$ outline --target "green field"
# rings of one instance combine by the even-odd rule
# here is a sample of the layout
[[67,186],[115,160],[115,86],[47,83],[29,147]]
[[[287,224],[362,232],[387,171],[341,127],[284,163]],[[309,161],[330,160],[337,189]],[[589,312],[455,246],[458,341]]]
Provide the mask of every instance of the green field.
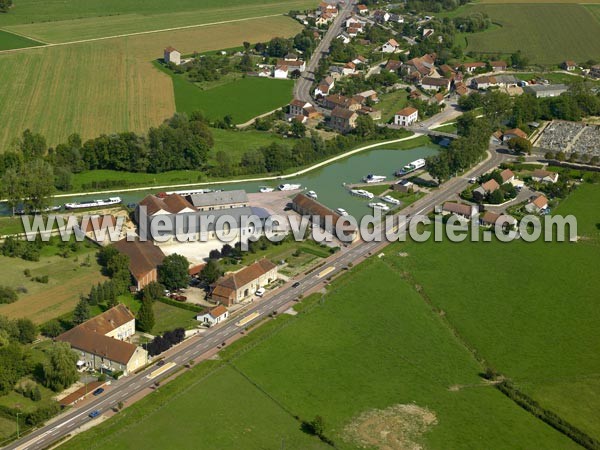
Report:
[[293,80],[278,80],[255,77],[248,77],[236,80],[226,84],[220,85],[211,89],[203,90],[186,80],[181,76],[173,75],[173,86],[177,111],[189,113],[200,110],[211,120],[220,119],[227,115],[232,115],[235,124],[244,123],[257,116],[288,104],[292,99]]
[[165,4],[155,0],[147,1],[135,0],[102,2],[97,0],[87,2],[79,0],[70,0],[63,2],[45,3],[34,0],[24,0],[12,9],[10,14],[0,16],[0,25],[11,31],[47,42],[66,42],[181,27],[191,26],[261,17],[277,14],[282,14],[294,9],[301,10],[315,6],[318,2],[311,0],[240,0],[228,1],[226,5],[216,0],[201,1],[181,0],[170,3],[166,9]]
[[491,19],[501,26],[479,33],[465,35],[468,42],[467,51],[485,54],[496,53],[507,54],[520,50],[528,57],[531,63],[540,64],[557,64],[567,59],[583,62],[592,59],[597,59],[600,54],[600,23],[587,7],[575,4],[545,4],[539,3],[506,5],[497,3],[495,4],[475,4],[462,8],[452,15],[480,12],[488,14]]
[[[305,312],[294,317],[282,316],[249,336],[248,350],[233,354],[226,352],[222,360],[200,364],[193,371],[195,375],[187,374],[110,420],[64,444],[62,448],[162,448],[166,446],[191,449],[200,437],[207,448],[278,448],[284,442],[287,449],[319,448],[319,443],[302,434],[293,416],[308,420],[319,414],[325,419],[325,433],[340,448],[359,448],[358,442],[349,440],[348,428],[363,412],[371,412],[374,418],[373,429],[357,426],[360,435],[377,447],[380,428],[391,430],[390,441],[399,440],[404,444],[424,445],[428,448],[577,448],[571,442],[518,407],[478,376],[481,369],[467,349],[455,338],[441,317],[434,312],[386,258],[371,260],[352,269],[351,275],[338,281],[322,301],[306,300],[315,307],[301,306]],[[377,412],[394,405],[403,405],[390,419]],[[199,403],[211,414],[195,415]],[[209,368],[224,367],[211,374]],[[217,428],[222,433],[206,433]],[[244,340],[231,347],[239,348]]]
[[386,123],[393,119],[395,113],[406,106],[408,97],[408,93],[404,89],[387,94],[381,95],[380,100],[376,107],[382,111],[382,122]]
[[38,46],[43,45],[42,43],[32,40],[0,29],[0,51],[5,50],[22,48]]

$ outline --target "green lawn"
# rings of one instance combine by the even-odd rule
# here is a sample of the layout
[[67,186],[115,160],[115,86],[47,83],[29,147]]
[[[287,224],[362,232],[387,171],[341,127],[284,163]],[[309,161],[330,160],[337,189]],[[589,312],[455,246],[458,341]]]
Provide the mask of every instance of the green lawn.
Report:
[[600,408],[600,387],[598,381],[600,361],[597,357],[597,344],[600,340],[600,330],[597,325],[600,318],[599,298],[600,278],[590,275],[600,260],[600,185],[584,184],[555,210],[555,214],[574,214],[578,220],[578,235],[585,237],[577,243],[470,243],[406,244],[385,252],[391,255],[401,248],[409,257],[390,259],[399,271],[410,273],[436,307],[444,311],[446,318],[492,367],[511,379],[539,402],[559,414],[597,439],[600,438],[600,425],[591,412]]
[[30,47],[44,45],[41,43],[0,29],[0,51],[4,50]]
[[217,152],[224,151],[230,154],[235,162],[239,162],[243,154],[248,151],[269,145],[274,142],[281,144],[290,144],[290,140],[285,140],[279,136],[266,132],[258,131],[250,129],[242,131],[235,130],[211,129],[214,141],[214,146],[209,155],[210,160],[213,161]]
[[376,108],[382,111],[382,122],[388,123],[394,117],[395,113],[406,106],[408,97],[408,93],[402,89],[388,94],[382,94],[380,97],[380,102],[376,106]]
[[198,323],[195,319],[196,314],[192,311],[165,304],[158,301],[154,303],[155,325],[152,331],[153,334],[158,334],[181,327],[187,329],[196,327]]
[[500,3],[496,4],[474,4],[461,9],[454,15],[478,12],[486,13],[499,26],[483,32],[465,35],[468,43],[466,51],[487,54],[494,52],[506,54],[521,50],[532,63],[553,65],[569,59],[581,62],[597,58],[600,53],[600,23],[588,8],[577,4],[515,4],[507,5]]
[[[341,449],[359,448],[358,443],[349,441],[346,429],[361,413],[378,411],[398,404],[416,414],[397,413],[391,418],[406,426],[419,422],[423,410],[433,422],[424,430],[412,430],[408,437],[393,433],[387,439],[400,439],[404,445],[420,445],[431,449],[466,448],[577,448],[573,443],[517,406],[478,376],[481,368],[469,352],[454,336],[445,323],[387,260],[375,258],[354,268],[349,275],[335,282],[323,301],[305,300],[316,307],[301,308],[304,312],[294,317],[283,316],[266,324],[227,350],[219,360],[196,365],[193,371],[168,384],[116,417],[65,443],[62,448],[86,448],[92,445],[103,448],[193,448],[200,438],[206,448],[286,448],[299,449],[322,448],[319,442],[300,432],[300,423],[292,418],[309,419],[321,414],[325,421],[325,434]],[[366,431],[364,436],[375,440],[370,447],[388,448],[378,441],[380,433]],[[380,417],[378,425],[394,428],[393,424]],[[211,413],[197,415],[199,405]],[[247,342],[247,351],[234,352]],[[220,433],[206,432],[217,429]]]
[[259,115],[286,105],[292,100],[293,80],[278,80],[255,77],[248,77],[236,80],[230,83],[218,86],[211,89],[203,90],[179,75],[172,75],[176,107],[178,112],[191,113],[195,111],[201,111],[210,119],[221,119],[227,115],[231,115],[235,124],[243,123]]

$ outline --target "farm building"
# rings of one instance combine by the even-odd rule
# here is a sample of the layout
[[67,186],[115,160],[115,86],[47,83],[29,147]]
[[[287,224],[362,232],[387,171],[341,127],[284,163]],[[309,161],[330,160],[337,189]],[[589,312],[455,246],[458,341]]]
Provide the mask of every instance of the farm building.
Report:
[[569,87],[563,84],[543,85],[539,85],[529,85],[524,87],[524,91],[533,95],[538,98],[554,97],[559,96],[564,93],[568,91]]
[[112,373],[121,372],[125,375],[147,364],[148,358],[146,350],[129,342],[129,338],[135,334],[135,317],[125,305],[120,304],[60,335],[55,339],[60,342],[68,342],[79,357],[77,364],[80,369],[87,368],[100,371],[106,371]]
[[129,270],[133,279],[135,289],[140,290],[150,283],[158,280],[158,266],[164,261],[165,256],[161,249],[150,241],[130,241],[123,239],[114,244],[118,251],[129,257]]
[[[298,214],[308,216],[312,222],[313,226],[317,226],[327,231],[342,240],[354,242],[358,237],[358,233],[356,228],[352,226],[345,226],[342,232],[345,235],[341,237],[336,235],[335,227],[342,216],[316,200],[313,199],[304,194],[300,193],[293,198],[292,207]],[[318,222],[314,223],[316,219]]]
[[223,191],[193,194],[189,196],[190,203],[191,203],[197,211],[210,211],[243,207],[249,206],[248,196],[244,190],[233,190],[231,191]]
[[176,65],[180,65],[181,63],[181,53],[173,47],[170,46],[164,49],[164,51],[163,58],[166,64],[171,63],[172,63]]
[[243,300],[256,292],[256,290],[269,284],[276,280],[278,272],[277,266],[267,259],[262,259],[235,273],[227,274],[217,281],[211,288],[211,298],[223,305],[228,307]]

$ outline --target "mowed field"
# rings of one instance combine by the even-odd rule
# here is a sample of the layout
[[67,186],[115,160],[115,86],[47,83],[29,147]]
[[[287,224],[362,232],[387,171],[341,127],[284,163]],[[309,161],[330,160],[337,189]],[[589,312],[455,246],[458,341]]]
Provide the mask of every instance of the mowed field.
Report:
[[468,43],[467,50],[480,53],[495,52],[507,54],[520,50],[529,58],[530,62],[540,64],[556,64],[568,59],[582,62],[600,57],[600,21],[585,6],[574,4],[546,4],[538,3],[505,5],[497,3],[470,5],[461,9],[461,13],[482,12],[488,14],[491,20],[501,26],[484,32],[466,35]]
[[[0,256],[0,285],[9,286],[15,288],[24,287],[29,291],[25,294],[19,294],[19,299],[14,303],[0,305],[0,314],[14,319],[26,317],[39,324],[71,312],[79,299],[80,294],[88,294],[91,286],[105,279],[101,274],[100,268],[95,260],[96,248],[84,250],[65,259],[59,256],[42,256],[39,262],[34,262]],[[32,281],[23,274],[25,269],[29,269],[33,277],[46,275],[50,276],[48,285]],[[91,267],[84,267],[80,264],[85,261],[88,254],[91,260]]]
[[37,46],[42,45],[41,43],[18,35],[1,30],[0,31],[0,51],[4,50]]
[[[319,4],[314,0],[239,0],[229,1],[225,4],[211,0],[196,2],[188,0],[177,0],[169,3],[167,7],[162,3],[153,0],[146,2],[135,0],[101,2],[96,0],[88,2],[75,0],[48,4],[34,0],[25,0],[12,10],[6,18],[0,16],[0,27],[46,42],[68,42],[156,30],[254,18],[286,13],[291,10],[303,10]],[[40,11],[33,9],[33,3],[37,7]]]
[[[158,449],[167,447],[194,448],[200,439],[207,448],[232,449],[281,448],[300,449],[323,448],[320,442],[303,434],[294,416],[310,420],[319,414],[324,418],[326,435],[341,449],[366,448],[486,448],[503,449],[526,448],[577,448],[568,439],[524,411],[479,377],[481,368],[469,352],[454,336],[441,317],[433,311],[393,265],[384,259],[375,258],[352,269],[350,275],[338,280],[323,298],[313,296],[300,306],[300,314],[293,317],[282,315],[227,349],[222,359],[198,364],[192,371],[106,422],[64,444],[62,448]],[[196,414],[199,403],[207,414]],[[250,339],[245,349],[239,346]]]
[[290,18],[279,16],[266,19],[249,20],[241,27],[235,23],[77,44],[35,49],[0,55],[0,96],[3,106],[0,116],[4,126],[0,129],[0,149],[6,148],[26,127],[44,134],[51,146],[63,141],[72,133],[80,133],[84,139],[94,137],[102,133],[125,131],[145,132],[149,127],[157,125],[176,111],[173,87],[170,77],[153,67],[152,61],[160,57],[165,46],[172,45],[185,53],[233,47],[244,41],[265,41],[275,36],[290,36],[299,31],[301,26]]
[[493,368],[509,378],[541,404],[557,413],[595,438],[600,440],[600,423],[597,419],[600,408],[600,359],[597,352],[600,339],[600,296],[600,279],[597,275],[597,267],[600,260],[600,185],[584,184],[555,210],[555,214],[574,214],[578,221],[578,235],[583,237],[578,243],[471,243],[407,244],[399,247],[410,256],[403,258],[390,258],[398,270],[410,273],[415,283],[423,286],[424,292],[461,334]]

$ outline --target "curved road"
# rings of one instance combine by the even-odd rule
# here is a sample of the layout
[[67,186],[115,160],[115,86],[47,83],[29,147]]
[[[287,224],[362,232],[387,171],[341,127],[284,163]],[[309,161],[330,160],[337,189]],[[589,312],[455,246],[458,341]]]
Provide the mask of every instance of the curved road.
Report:
[[[314,291],[324,284],[325,280],[317,275],[325,270],[329,270],[327,277],[332,276],[342,271],[350,262],[354,263],[379,251],[389,244],[386,242],[369,242],[359,241],[329,258],[327,263],[312,273],[292,280],[263,299],[239,317],[209,330],[202,336],[194,336],[175,348],[165,361],[180,366],[192,359],[196,359],[218,348],[220,344],[240,334],[243,328],[236,326],[236,322],[255,313],[256,317],[248,321],[244,326],[258,322],[276,310],[281,311],[287,309],[300,295]],[[138,374],[129,376],[112,383],[103,395],[57,418],[51,423],[36,430],[19,440],[8,445],[6,449],[43,449],[59,439],[71,433],[76,429],[90,422],[88,415],[91,411],[97,410],[103,413],[108,411],[121,401],[125,402],[133,396],[150,387],[155,381],[169,376],[172,369],[151,380],[147,375],[158,368],[154,365]],[[428,195],[401,212],[413,216],[429,212],[436,206],[444,202],[449,196],[466,188],[469,178],[484,173],[508,159],[509,155],[497,152],[497,148],[491,148],[488,158],[462,177],[453,178]],[[395,223],[405,227],[407,220]],[[297,288],[292,287],[294,282],[301,283]]]

